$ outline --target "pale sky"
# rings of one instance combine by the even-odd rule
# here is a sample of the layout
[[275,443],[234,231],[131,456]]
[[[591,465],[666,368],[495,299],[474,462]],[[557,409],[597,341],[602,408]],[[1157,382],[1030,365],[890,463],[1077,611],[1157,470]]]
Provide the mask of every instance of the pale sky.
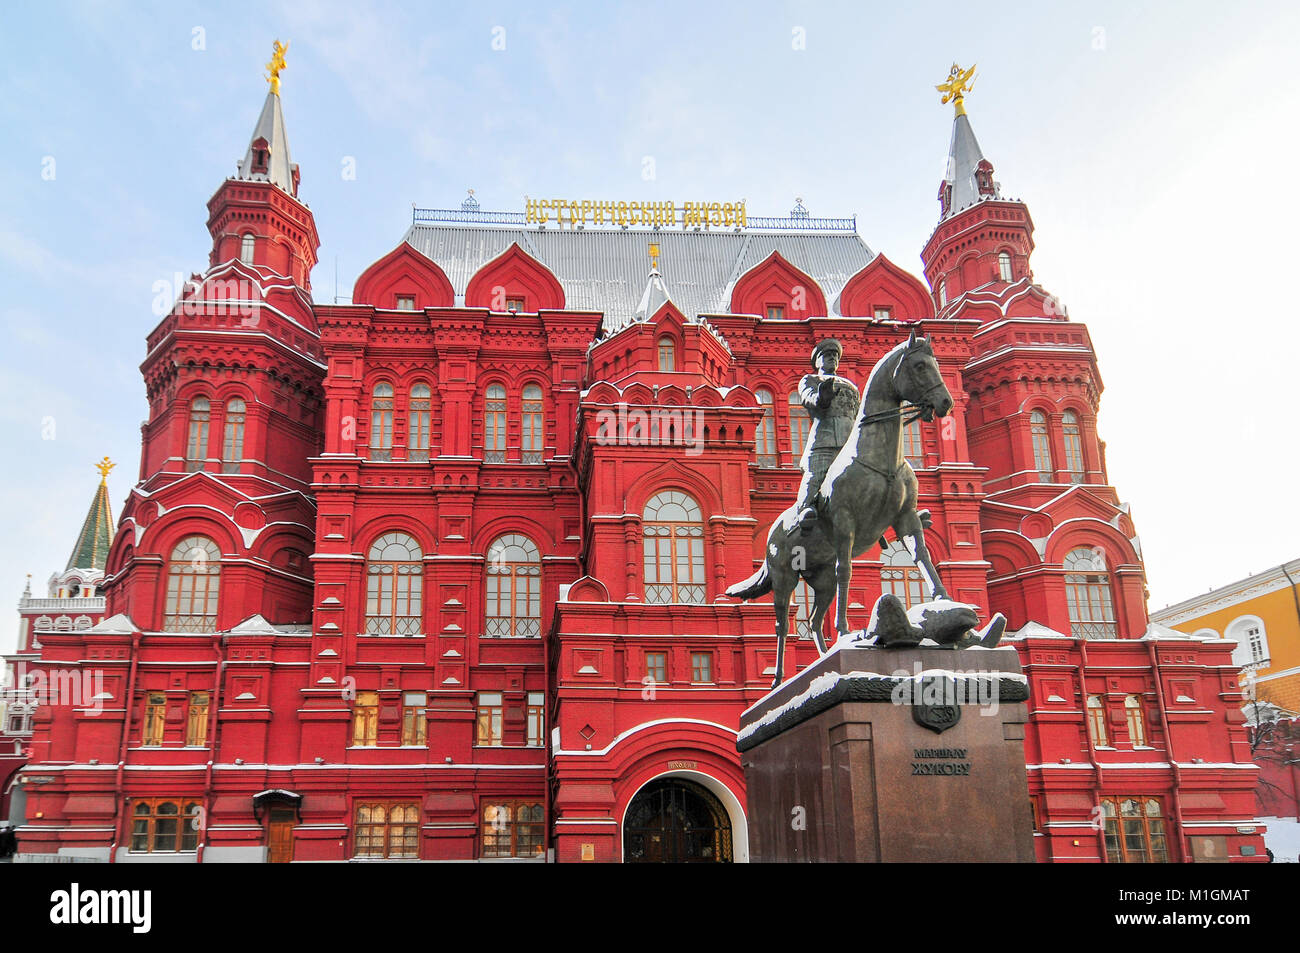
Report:
[[[856,215],[866,244],[920,275],[919,252],[934,225],[952,114],[934,90],[954,60],[979,63],[967,110],[1006,195],[1026,200],[1036,225],[1035,278],[1090,327],[1105,385],[1099,422],[1112,482],[1131,505],[1145,555],[1152,610],[1296,557],[1300,510],[1288,497],[1300,455],[1291,427],[1300,333],[1289,279],[1297,204],[1294,40],[1300,27],[1298,4],[1040,4],[687,3],[583,4],[52,3],[0,10],[0,303],[0,423],[8,430],[11,460],[0,476],[0,590],[16,600],[30,571],[37,595],[65,564],[99,477],[91,465],[106,453],[121,464],[109,479],[115,517],[139,471],[140,425],[147,412],[140,366],[157,281],[204,269],[208,256],[205,203],[244,152],[267,89],[262,75],[274,38],[291,42],[281,95],[292,151],[323,242],[313,287],[317,302],[348,294],[354,277],[402,239],[413,206],[455,207],[472,187],[485,210],[522,210],[524,197],[746,200],[751,215],[784,215],[799,195],[814,216]],[[17,614],[0,623],[0,651],[12,648]],[[643,179],[644,157],[654,157],[655,180]]]

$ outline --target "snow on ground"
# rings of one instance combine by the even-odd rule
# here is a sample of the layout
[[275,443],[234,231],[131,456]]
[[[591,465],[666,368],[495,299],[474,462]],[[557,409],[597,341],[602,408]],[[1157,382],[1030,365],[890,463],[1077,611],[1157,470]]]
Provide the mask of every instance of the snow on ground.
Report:
[[1294,818],[1260,817],[1258,821],[1268,827],[1264,837],[1266,846],[1273,852],[1275,862],[1286,862],[1295,863],[1300,861],[1300,821]]

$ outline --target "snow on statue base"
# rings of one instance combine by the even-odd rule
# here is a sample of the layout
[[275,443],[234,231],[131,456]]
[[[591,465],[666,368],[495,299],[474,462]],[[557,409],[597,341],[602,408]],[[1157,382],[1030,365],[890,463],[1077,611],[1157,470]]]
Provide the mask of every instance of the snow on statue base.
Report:
[[1034,862],[1033,835],[1023,746],[1028,688],[1015,649],[973,647],[959,654],[925,647],[856,648],[845,638],[826,655],[762,699],[742,715],[738,742],[746,777],[751,859],[756,861],[905,862]]

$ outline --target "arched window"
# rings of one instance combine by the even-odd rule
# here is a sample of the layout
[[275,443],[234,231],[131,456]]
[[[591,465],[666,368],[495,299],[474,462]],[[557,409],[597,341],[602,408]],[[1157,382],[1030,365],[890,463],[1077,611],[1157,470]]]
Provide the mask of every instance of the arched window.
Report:
[[1101,803],[1104,825],[1104,834],[1108,863],[1164,863],[1169,860],[1161,801],[1153,797],[1121,798],[1103,797]]
[[763,409],[763,415],[756,429],[755,439],[757,464],[761,467],[777,467],[777,455],[773,401],[773,394],[765,389],[758,389],[755,394],[757,402]]
[[367,583],[366,633],[382,635],[413,635],[422,632],[422,551],[418,543],[406,533],[392,532],[379,537],[369,549],[366,569]]
[[1103,748],[1108,746],[1104,706],[1101,695],[1090,695],[1087,699],[1087,723],[1090,736],[1094,747]]
[[245,233],[242,237],[241,242],[240,259],[243,264],[250,265],[254,264],[255,238],[252,233]]
[[1067,411],[1062,415],[1062,427],[1066,469],[1072,483],[1082,483],[1084,475],[1084,463],[1080,430],[1077,417],[1073,412]]
[[1040,482],[1051,483],[1054,477],[1047,418],[1043,412],[1035,410],[1030,414],[1031,438],[1035,468],[1038,472]]
[[494,384],[487,388],[485,399],[484,457],[485,463],[505,463],[505,448],[507,416],[506,391],[502,385]]
[[223,461],[223,472],[234,473],[239,472],[239,465],[243,452],[246,406],[244,400],[232,399],[227,403],[222,457]]
[[207,453],[210,412],[210,401],[203,396],[193,400],[190,406],[189,426],[186,456],[186,469],[190,471],[201,470]]
[[1144,747],[1147,743],[1140,696],[1130,695],[1125,698],[1125,712],[1130,742],[1135,747]]
[[703,603],[705,599],[704,548],[704,533],[702,513],[696,501],[686,493],[670,490],[655,495],[646,505],[643,515],[645,598],[647,603]]
[[882,553],[881,586],[883,594],[893,594],[901,600],[905,608],[909,609],[925,600],[921,571],[916,567],[906,546],[899,540],[895,539]]
[[1254,616],[1247,616],[1235,620],[1225,628],[1225,638],[1236,641],[1238,646],[1233,651],[1233,661],[1240,669],[1255,669],[1267,666],[1271,659],[1266,630],[1262,620]]
[[788,398],[789,408],[788,412],[791,438],[791,453],[796,465],[806,446],[811,427],[811,420],[806,409],[803,405],[798,391],[792,391]]
[[424,462],[429,460],[431,388],[426,383],[417,383],[411,387],[409,405],[409,430],[407,459],[411,461]]
[[904,459],[915,469],[921,469],[924,465],[923,437],[920,418],[914,418],[902,426],[902,450]]
[[1004,251],[999,253],[998,259],[999,265],[999,273],[1000,279],[1004,282],[1009,282],[1013,281],[1011,255]]
[[541,388],[535,385],[528,385],[523,389],[521,406],[522,440],[522,451],[521,462],[525,464],[541,464],[543,460],[544,420],[542,393]]
[[946,307],[948,300],[948,295],[946,283],[946,279],[940,279],[938,290],[940,308]]
[[393,433],[393,399],[394,391],[392,385],[386,382],[380,382],[375,385],[372,395],[372,410],[369,458],[374,461],[391,461],[391,452]]
[[1100,639],[1118,638],[1117,629],[1112,601],[1109,575],[1106,571],[1105,558],[1100,550],[1081,547],[1069,552],[1063,561],[1064,577],[1071,633],[1075,638]]
[[211,539],[201,536],[192,536],[184,539],[173,549],[168,565],[168,576],[163,629],[168,632],[203,633],[215,631],[219,592],[221,552]]
[[658,369],[662,372],[671,372],[676,370],[675,351],[675,342],[671,337],[665,336],[658,339]]
[[485,636],[490,637],[540,637],[540,556],[537,547],[526,536],[510,534],[499,538],[488,548],[486,570],[486,615]]

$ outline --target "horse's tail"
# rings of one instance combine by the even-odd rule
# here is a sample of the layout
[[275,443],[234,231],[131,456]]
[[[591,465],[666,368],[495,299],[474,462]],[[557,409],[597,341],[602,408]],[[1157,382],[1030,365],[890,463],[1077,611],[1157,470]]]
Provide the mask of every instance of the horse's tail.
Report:
[[773,583],[766,558],[759,570],[749,578],[728,588],[725,592],[727,596],[744,600],[751,600],[762,596],[773,590]]

